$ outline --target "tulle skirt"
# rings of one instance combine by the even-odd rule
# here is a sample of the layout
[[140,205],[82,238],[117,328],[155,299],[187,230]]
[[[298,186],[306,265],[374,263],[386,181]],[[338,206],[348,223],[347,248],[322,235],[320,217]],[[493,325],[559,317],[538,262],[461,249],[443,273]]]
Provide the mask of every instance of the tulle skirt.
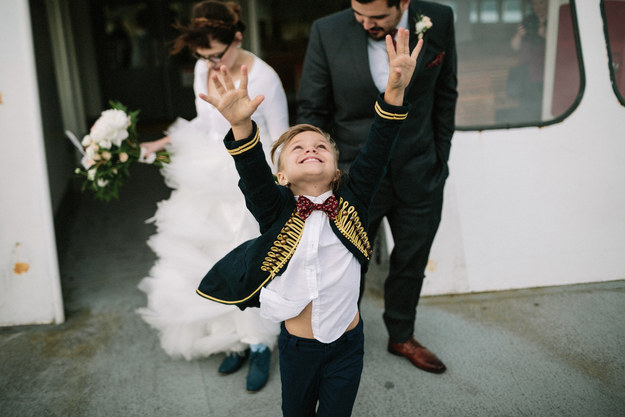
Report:
[[212,137],[195,129],[192,122],[179,119],[169,128],[171,163],[161,169],[167,184],[173,189],[170,198],[158,203],[156,213],[148,222],[155,222],[156,233],[149,238],[148,244],[158,257],[147,278],[140,282],[139,287],[147,296],[147,306],[137,310],[145,321],[158,331],[162,347],[170,356],[190,359],[207,356],[221,351],[241,351],[249,344],[262,343],[273,349],[280,326],[261,318],[259,309],[251,308],[241,311],[237,307],[221,304],[202,298],[195,293],[200,281],[213,264],[239,244],[259,235],[258,225],[245,206],[244,198],[237,185],[238,176],[231,157],[227,152],[220,137]]

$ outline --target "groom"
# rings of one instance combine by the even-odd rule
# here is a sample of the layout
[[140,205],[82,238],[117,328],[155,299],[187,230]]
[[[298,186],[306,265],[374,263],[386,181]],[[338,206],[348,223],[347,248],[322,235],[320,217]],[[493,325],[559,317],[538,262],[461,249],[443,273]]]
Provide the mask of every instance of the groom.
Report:
[[375,236],[382,218],[386,216],[390,224],[395,244],[391,257],[389,273],[384,286],[385,311],[383,318],[389,334],[388,352],[406,357],[417,367],[429,372],[442,373],[447,368],[438,357],[414,339],[416,311],[431,246],[441,218],[444,185],[448,174],[448,161],[454,126],[455,108],[457,99],[456,56],[452,10],[448,7],[429,2],[404,0],[352,0],[350,8],[315,21],[312,26],[304,64],[299,94],[298,123],[309,123],[330,132],[340,150],[339,167],[348,169],[367,136],[367,130],[374,117],[369,105],[384,88],[388,73],[384,44],[385,34],[394,34],[397,28],[408,28],[410,32],[410,49],[414,48],[419,37],[423,37],[424,43],[411,83],[406,91],[406,100],[412,104],[412,109],[402,129],[385,178],[371,206],[370,236]]

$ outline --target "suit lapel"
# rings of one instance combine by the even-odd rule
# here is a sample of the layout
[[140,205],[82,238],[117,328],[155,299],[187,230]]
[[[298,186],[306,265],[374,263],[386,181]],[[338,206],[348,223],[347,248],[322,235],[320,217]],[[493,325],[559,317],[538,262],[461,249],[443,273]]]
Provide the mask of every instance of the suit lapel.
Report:
[[[377,94],[378,90],[373,80],[370,68],[368,52],[368,39],[367,34],[355,20],[349,24],[349,30],[344,38],[348,48],[344,49],[350,52],[350,62],[353,63],[354,68],[359,68],[362,70],[353,71],[352,75],[358,78],[353,82],[357,85],[364,85],[367,89],[372,90]],[[351,80],[347,80],[346,81],[351,82]]]
[[[417,7],[416,2],[411,2],[409,7],[408,26],[410,33],[409,46],[410,44],[410,52],[416,47],[418,41],[418,37],[415,31],[415,26],[417,19],[417,15],[421,14]],[[412,77],[411,81],[406,90],[406,92],[410,91],[411,87],[418,75],[423,71],[425,60],[425,52],[427,47],[428,41],[427,31],[423,38],[423,43],[421,51],[417,59],[416,67]]]

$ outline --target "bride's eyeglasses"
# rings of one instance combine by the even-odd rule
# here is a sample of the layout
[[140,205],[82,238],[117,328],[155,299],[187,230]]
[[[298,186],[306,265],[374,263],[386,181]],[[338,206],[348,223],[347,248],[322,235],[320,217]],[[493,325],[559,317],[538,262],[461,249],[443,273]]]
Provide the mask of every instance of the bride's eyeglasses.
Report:
[[222,59],[225,54],[228,50],[232,43],[229,43],[224,50],[220,53],[207,56],[205,56],[201,55],[196,52],[193,53],[194,58],[199,59],[203,59],[203,60],[211,62],[213,64],[218,64]]

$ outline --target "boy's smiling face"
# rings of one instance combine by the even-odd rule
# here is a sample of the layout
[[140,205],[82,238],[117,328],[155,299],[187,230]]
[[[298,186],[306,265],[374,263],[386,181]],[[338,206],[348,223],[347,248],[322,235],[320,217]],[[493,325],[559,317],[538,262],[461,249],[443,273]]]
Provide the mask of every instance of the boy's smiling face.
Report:
[[332,188],[332,183],[337,177],[339,173],[333,145],[321,134],[311,131],[306,131],[298,134],[284,146],[280,156],[280,171],[276,174],[280,184],[285,185],[289,184],[294,194],[299,195],[319,192],[318,195]]

